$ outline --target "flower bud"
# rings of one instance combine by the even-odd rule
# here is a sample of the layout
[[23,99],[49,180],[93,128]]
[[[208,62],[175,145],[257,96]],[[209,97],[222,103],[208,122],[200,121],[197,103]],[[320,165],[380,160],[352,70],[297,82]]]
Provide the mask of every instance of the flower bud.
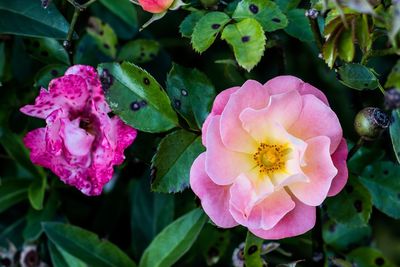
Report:
[[386,113],[379,108],[367,107],[362,110],[356,115],[354,125],[356,131],[360,136],[366,140],[373,140],[378,138],[382,133],[390,124],[390,120]]
[[145,11],[156,14],[164,12],[168,10],[173,3],[175,1],[171,0],[139,0],[139,3],[140,5]]
[[388,109],[395,109],[400,108],[400,89],[396,89],[394,88],[387,91],[386,90],[385,97],[385,107]]

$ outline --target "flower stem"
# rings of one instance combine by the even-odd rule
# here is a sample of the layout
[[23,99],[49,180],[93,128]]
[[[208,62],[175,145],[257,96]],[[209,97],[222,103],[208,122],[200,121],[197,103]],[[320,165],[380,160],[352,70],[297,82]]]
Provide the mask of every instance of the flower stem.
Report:
[[314,9],[309,9],[311,10],[307,10],[305,15],[308,19],[310,23],[314,38],[316,42],[316,44],[320,52],[322,53],[323,43],[323,38],[321,34],[317,20],[318,16],[318,11]]
[[73,63],[72,50],[72,40],[74,32],[75,26],[77,22],[80,13],[80,9],[76,7],[75,8],[74,13],[71,21],[69,29],[67,35],[66,39],[63,43],[64,48],[67,50],[71,64]]
[[88,7],[92,4],[98,0],[90,0],[83,4],[79,4],[74,0],[66,0],[71,4],[76,8],[77,8],[81,11],[82,11]]
[[262,245],[264,240],[254,235],[249,231],[248,230],[247,234],[244,251],[244,257],[246,265],[247,266],[258,267],[262,267],[263,265],[263,261],[261,257],[261,251]]
[[365,141],[365,139],[361,137],[360,137],[356,144],[352,147],[348,154],[348,160],[350,160],[358,150],[359,149],[362,147]]
[[73,35],[75,27],[76,24],[80,13],[80,9],[79,8],[75,8],[74,12],[70,25],[66,39],[66,41],[71,42]]
[[381,92],[385,95],[386,91],[385,90],[382,86],[378,80],[378,87]]

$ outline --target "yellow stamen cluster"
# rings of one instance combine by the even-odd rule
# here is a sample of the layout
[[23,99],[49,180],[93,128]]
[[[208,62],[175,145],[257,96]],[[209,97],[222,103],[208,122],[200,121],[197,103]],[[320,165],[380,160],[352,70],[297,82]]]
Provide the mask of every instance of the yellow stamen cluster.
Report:
[[256,163],[259,168],[259,172],[262,173],[271,174],[279,171],[283,171],[285,167],[286,159],[287,154],[292,150],[286,145],[271,144],[261,143],[257,151],[253,156],[253,158],[256,162]]

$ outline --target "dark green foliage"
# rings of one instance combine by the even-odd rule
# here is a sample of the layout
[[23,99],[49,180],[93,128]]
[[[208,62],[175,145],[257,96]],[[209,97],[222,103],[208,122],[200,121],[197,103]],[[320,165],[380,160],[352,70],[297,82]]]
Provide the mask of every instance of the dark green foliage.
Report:
[[[39,259],[49,266],[61,267],[112,266],[155,267],[232,266],[234,258],[249,267],[266,266],[306,267],[310,266],[371,267],[376,266],[391,267],[400,265],[398,220],[400,216],[400,101],[384,90],[400,91],[400,18],[400,2],[391,1],[207,0],[188,0],[176,11],[169,10],[161,19],[138,31],[151,16],[128,0],[98,0],[88,6],[86,0],[0,0],[0,265],[5,264],[5,256],[10,255],[18,261],[22,251],[28,244],[37,246]],[[300,236],[281,240],[262,240],[240,226],[229,229],[217,228],[201,208],[199,200],[190,189],[190,170],[193,162],[205,149],[202,143],[202,125],[211,111],[215,97],[222,91],[252,79],[262,83],[279,75],[294,75],[320,89],[328,98],[331,107],[337,114],[350,149],[357,143],[358,137],[353,125],[356,114],[367,106],[377,109],[388,116],[387,126],[363,144],[348,161],[349,179],[343,191],[323,202],[313,231]],[[25,116],[19,110],[21,106],[33,102],[40,89],[47,89],[52,80],[63,75],[68,67],[77,64],[91,65],[97,69],[112,116],[117,116],[139,131],[136,141],[126,150],[124,163],[115,168],[114,176],[100,197],[88,197],[64,183],[50,171],[34,165],[23,142],[26,132],[44,126],[44,121]],[[72,18],[79,9],[76,25],[71,29]],[[310,13],[309,8],[314,9],[320,13]]]

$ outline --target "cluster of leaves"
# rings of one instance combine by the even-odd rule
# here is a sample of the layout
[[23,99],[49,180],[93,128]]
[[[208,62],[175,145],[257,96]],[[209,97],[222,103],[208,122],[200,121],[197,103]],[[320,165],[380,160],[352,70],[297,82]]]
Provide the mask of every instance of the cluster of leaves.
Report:
[[278,1],[276,2],[268,0],[243,0],[230,3],[221,11],[211,11],[197,10],[193,12],[184,19],[180,26],[180,31],[183,37],[191,38],[192,46],[196,52],[203,53],[211,46],[221,32],[221,39],[224,40],[232,47],[237,63],[248,71],[252,70],[260,61],[264,53],[265,48],[274,44],[274,38],[268,39],[265,32],[270,33],[282,29],[287,33],[302,40],[310,41],[312,37],[311,29],[306,17],[304,15],[305,9],[296,8],[300,1]]
[[[267,254],[262,253],[263,242],[240,228],[222,231],[211,224],[188,188],[190,167],[197,156],[204,151],[201,141],[201,128],[217,92],[251,78],[263,81],[278,74],[294,74],[319,86],[327,95],[342,124],[350,147],[356,139],[352,125],[356,110],[368,105],[383,106],[383,97],[377,89],[400,88],[400,62],[390,55],[398,53],[400,18],[395,16],[400,4],[386,1],[372,5],[363,1],[344,3],[290,0],[191,1],[188,5],[139,32],[141,26],[148,16],[126,0],[99,0],[80,12],[75,30],[71,32],[68,20],[77,14],[70,1],[54,0],[44,9],[39,1],[0,0],[0,154],[1,158],[0,215],[0,247],[7,248],[10,242],[20,249],[26,244],[35,244],[42,259],[54,266],[161,266],[230,265],[240,243],[246,240],[242,253],[248,266],[261,266],[265,260],[271,264],[293,262],[285,266],[310,266],[310,262],[340,266],[395,266],[391,261],[400,262],[396,236],[398,232],[395,219],[400,219],[399,188],[400,165],[393,162],[400,157],[400,110],[392,110],[393,121],[389,130],[394,150],[386,145],[389,139],[387,134],[377,141],[359,150],[349,162],[350,177],[348,185],[337,197],[329,199],[322,208],[318,224],[313,233],[280,241],[281,248]],[[114,113],[141,132],[128,152],[125,164],[116,170],[116,175],[100,198],[88,199],[64,185],[49,172],[32,164],[21,140],[26,131],[42,126],[40,121],[26,118],[17,111],[19,107],[33,100],[40,87],[47,87],[50,80],[60,76],[71,64],[88,64],[97,68],[109,104]],[[320,11],[319,16],[309,18],[304,15],[311,6]],[[73,46],[65,48],[62,41],[71,36]],[[174,32],[178,26],[183,37],[190,38],[190,43]],[[226,43],[217,44],[218,34]],[[234,59],[226,44],[233,48]],[[192,48],[199,53],[207,52],[200,56],[193,53]],[[248,253],[255,245],[257,253]]]

